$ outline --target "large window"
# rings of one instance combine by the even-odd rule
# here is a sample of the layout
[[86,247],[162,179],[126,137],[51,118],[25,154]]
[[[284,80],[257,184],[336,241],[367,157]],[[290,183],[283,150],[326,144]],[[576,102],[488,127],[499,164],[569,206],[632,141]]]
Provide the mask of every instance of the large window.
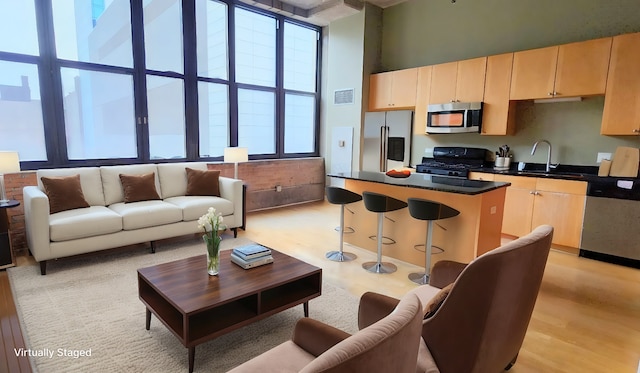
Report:
[[319,68],[320,28],[232,0],[0,0],[0,34],[14,36],[0,38],[0,142],[0,150],[18,150],[24,170],[48,166],[116,164],[168,160],[220,160],[227,146],[247,146],[252,159],[318,155]]

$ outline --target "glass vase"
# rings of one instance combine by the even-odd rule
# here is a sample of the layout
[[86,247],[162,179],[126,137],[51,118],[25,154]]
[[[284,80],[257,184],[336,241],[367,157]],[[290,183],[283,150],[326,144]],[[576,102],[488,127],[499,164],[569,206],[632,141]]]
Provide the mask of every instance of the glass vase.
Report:
[[213,276],[218,275],[219,271],[220,258],[219,257],[220,245],[221,237],[219,236],[215,237],[207,235],[203,235],[203,239],[206,245],[207,271],[209,275]]

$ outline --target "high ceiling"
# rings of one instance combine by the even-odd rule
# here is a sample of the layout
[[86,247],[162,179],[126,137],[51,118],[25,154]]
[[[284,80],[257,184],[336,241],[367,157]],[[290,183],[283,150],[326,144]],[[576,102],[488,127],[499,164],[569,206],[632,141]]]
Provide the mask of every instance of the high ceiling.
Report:
[[384,8],[404,2],[405,0],[281,0],[240,0],[246,3],[265,9],[314,24],[324,26],[337,19],[347,16],[355,14],[362,10],[365,2],[373,4],[379,7]]

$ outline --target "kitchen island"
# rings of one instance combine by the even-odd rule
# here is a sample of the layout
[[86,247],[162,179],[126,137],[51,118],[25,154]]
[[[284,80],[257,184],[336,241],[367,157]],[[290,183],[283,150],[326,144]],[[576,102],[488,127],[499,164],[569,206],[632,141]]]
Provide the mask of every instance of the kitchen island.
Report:
[[[440,202],[460,211],[460,215],[453,218],[436,221],[434,229],[432,264],[443,259],[467,263],[483,253],[500,246],[501,231],[505,193],[510,183],[469,180],[461,178],[415,173],[406,178],[393,178],[377,172],[331,173],[327,176],[344,179],[344,188],[360,194],[365,191],[384,194],[405,201],[409,198],[420,198]],[[424,245],[427,228],[427,222],[411,218],[408,208],[385,213],[383,248],[383,255],[424,267]],[[375,213],[367,211],[362,201],[347,206],[352,213],[345,214],[345,225],[353,228],[354,232],[343,236],[346,243],[376,252],[377,217]]]

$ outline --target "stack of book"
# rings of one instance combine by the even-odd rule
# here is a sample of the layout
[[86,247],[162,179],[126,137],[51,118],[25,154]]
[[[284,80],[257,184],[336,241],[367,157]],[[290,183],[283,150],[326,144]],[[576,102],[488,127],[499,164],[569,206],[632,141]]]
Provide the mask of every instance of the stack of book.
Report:
[[271,250],[268,248],[258,244],[251,244],[239,247],[233,249],[231,255],[231,261],[242,268],[247,269],[271,263],[273,262],[273,258],[271,254]]

